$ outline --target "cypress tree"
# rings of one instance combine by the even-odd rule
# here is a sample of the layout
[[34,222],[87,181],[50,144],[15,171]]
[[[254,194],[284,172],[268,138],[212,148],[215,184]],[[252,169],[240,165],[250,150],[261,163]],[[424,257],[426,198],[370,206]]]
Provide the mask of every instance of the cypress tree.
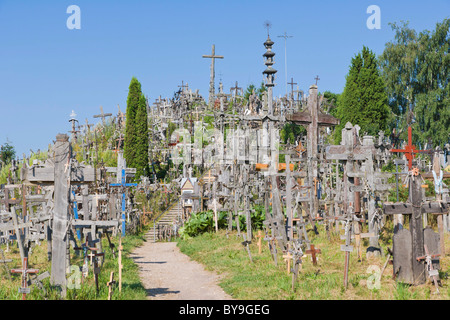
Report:
[[371,135],[377,135],[380,130],[387,131],[390,117],[390,110],[383,80],[380,75],[377,66],[377,62],[375,54],[370,50],[364,46],[362,51],[352,59],[350,69],[346,79],[346,84],[338,105],[336,112],[340,122],[335,131],[335,143],[340,143],[341,137],[341,131],[347,122],[351,122],[354,125],[358,124],[361,128],[361,132]]
[[147,105],[147,101],[144,95],[141,94],[135,118],[136,141],[135,148],[135,156],[136,178],[138,179],[142,176],[149,176],[148,153],[149,146],[148,135],[148,126]]
[[129,87],[129,91],[127,99],[126,118],[126,122],[124,142],[124,157],[126,160],[128,167],[136,167],[136,130],[135,121],[141,95],[142,95],[140,82],[134,77],[131,80]]

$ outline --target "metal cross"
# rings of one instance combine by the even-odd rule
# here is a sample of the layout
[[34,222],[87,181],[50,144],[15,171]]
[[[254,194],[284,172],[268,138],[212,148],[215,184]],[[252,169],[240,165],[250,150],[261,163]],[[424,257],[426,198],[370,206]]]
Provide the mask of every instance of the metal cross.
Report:
[[27,258],[26,256],[23,260],[22,269],[12,269],[11,272],[14,273],[21,273],[22,275],[22,286],[23,287],[19,288],[19,293],[22,293],[22,300],[26,300],[26,294],[30,294],[30,288],[27,288],[27,274],[31,273],[32,274],[36,274],[40,271],[37,269],[28,269],[28,265]]
[[408,143],[405,147],[405,149],[391,149],[388,151],[393,152],[400,152],[404,153],[408,161],[408,167],[410,171],[412,168],[412,162],[414,158],[416,153],[426,153],[430,151],[426,150],[417,150],[415,146],[413,145],[412,144],[412,129],[410,125],[408,128]]
[[[284,35],[277,36],[279,37],[284,38],[285,50],[285,80],[287,84],[287,57],[286,44],[287,38],[291,38],[294,36],[288,36],[285,30]],[[286,96],[287,94],[287,86],[286,88]]]

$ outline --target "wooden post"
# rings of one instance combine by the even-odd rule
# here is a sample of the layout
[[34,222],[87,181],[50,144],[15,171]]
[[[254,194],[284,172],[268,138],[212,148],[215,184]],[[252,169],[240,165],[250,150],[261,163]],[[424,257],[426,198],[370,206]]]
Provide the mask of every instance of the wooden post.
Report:
[[51,281],[53,285],[60,286],[62,290],[62,295],[65,296],[66,292],[66,276],[67,264],[66,255],[67,239],[66,234],[68,227],[69,201],[70,178],[70,155],[71,153],[69,141],[69,137],[65,134],[57,134],[54,149],[54,198],[55,200],[53,218],[52,239]]
[[123,269],[122,260],[122,251],[123,249],[121,237],[119,237],[119,241],[118,256],[118,260],[119,278],[119,292],[121,292],[122,286],[122,267]]
[[114,283],[115,285],[116,281],[114,279],[114,272],[112,271],[110,275],[110,280],[108,283],[107,281],[107,285],[109,289],[108,290],[108,300],[111,300],[112,292],[112,287]]
[[412,214],[410,220],[410,226],[412,249],[412,268],[415,279],[420,284],[426,281],[424,265],[415,259],[415,257],[424,256],[424,247],[423,224],[421,208],[422,197],[421,194],[421,184],[419,180],[419,176],[410,178],[410,198],[409,200],[412,204]]
[[290,262],[293,257],[289,251],[288,249],[287,253],[282,256],[287,263],[287,274],[289,274],[291,270],[290,266]]
[[258,238],[258,243],[257,241],[258,249],[258,253],[261,254],[262,240],[263,236],[261,230],[258,230],[258,232],[256,238]]
[[[443,215],[439,214],[437,217],[438,226],[438,230],[440,238],[440,251],[442,256],[444,257],[445,255],[445,241],[444,226]],[[439,153],[435,153],[433,160],[433,169],[432,169],[436,177],[434,181],[436,183],[435,184],[440,182],[442,185],[441,174],[441,170],[439,158]],[[442,188],[435,188],[436,194],[436,200],[441,202],[442,198]]]

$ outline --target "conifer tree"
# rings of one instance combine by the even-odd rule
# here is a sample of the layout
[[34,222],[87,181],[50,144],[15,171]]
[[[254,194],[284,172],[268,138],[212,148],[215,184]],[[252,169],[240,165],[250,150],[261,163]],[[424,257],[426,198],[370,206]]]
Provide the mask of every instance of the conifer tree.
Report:
[[126,121],[124,143],[124,157],[126,160],[128,167],[136,167],[136,145],[137,141],[136,134],[136,127],[135,123],[136,119],[136,114],[138,109],[140,97],[142,95],[140,82],[134,77],[131,80],[129,87],[129,91],[127,99],[126,117]]
[[142,93],[139,100],[138,108],[136,112],[135,123],[134,122],[136,133],[135,154],[135,158],[136,178],[138,179],[142,176],[149,176],[148,151],[149,147],[148,134],[148,126],[147,105],[147,101],[144,95]]
[[341,137],[341,131],[347,122],[351,122],[354,125],[359,125],[362,133],[366,133],[370,135],[377,135],[380,130],[387,131],[390,118],[390,110],[383,80],[380,75],[377,66],[377,62],[375,54],[370,50],[364,46],[361,52],[356,55],[352,60],[349,72],[346,78],[346,84],[335,113],[340,120],[340,124],[335,128],[335,143],[340,143]]

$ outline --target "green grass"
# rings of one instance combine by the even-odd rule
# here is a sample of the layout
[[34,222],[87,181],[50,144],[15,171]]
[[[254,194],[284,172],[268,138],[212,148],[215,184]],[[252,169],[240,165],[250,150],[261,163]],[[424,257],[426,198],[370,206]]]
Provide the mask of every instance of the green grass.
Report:
[[[112,300],[146,300],[146,291],[141,283],[138,272],[138,266],[134,263],[133,259],[129,257],[129,253],[136,247],[142,244],[144,240],[143,233],[136,235],[128,235],[122,239],[123,250],[122,253],[122,289],[119,293],[118,279],[119,281],[118,258],[117,250],[119,241],[118,237],[110,239],[116,248],[116,255],[114,259],[106,237],[102,241],[103,250],[105,253],[104,262],[99,275],[99,292],[97,293],[93,274],[91,265],[89,268],[89,274],[82,284],[80,288],[67,289],[66,300],[106,300],[108,297],[108,288],[106,284],[110,279],[110,273],[114,271],[114,279],[116,282],[113,286]],[[7,277],[4,268],[0,265],[0,300],[22,300],[22,294],[17,293],[20,286],[21,275],[12,275],[11,282]],[[44,240],[40,246],[36,246],[29,258],[29,268],[34,268],[39,269],[39,274],[51,270],[51,262],[47,261],[47,244]],[[46,293],[32,285],[31,293],[26,296],[27,300],[58,300],[62,299],[58,289],[52,286],[49,277],[42,281]],[[15,246],[10,248],[10,252],[5,253],[7,259],[14,259],[9,264],[9,269],[21,267],[19,250]],[[82,266],[82,257],[77,255],[71,248],[71,265]],[[68,275],[68,277],[76,275],[74,271]],[[3,250],[6,246],[2,245]]]
[[[450,270],[450,260],[448,256],[441,260],[441,276],[443,287],[439,287],[440,295],[433,294],[435,290],[433,284],[429,282],[419,286],[411,286],[396,282],[392,278],[392,265],[388,265],[382,276],[379,289],[373,287],[369,288],[369,284],[374,283],[375,275],[370,271],[369,267],[381,270],[387,257],[381,257],[365,258],[366,241],[363,247],[363,259],[359,262],[355,251],[350,254],[349,280],[347,289],[343,285],[344,254],[340,249],[340,245],[344,243],[337,234],[332,234],[331,241],[327,237],[323,226],[319,226],[320,235],[316,236],[311,231],[308,235],[317,248],[321,249],[317,266],[313,266],[310,256],[308,255],[302,259],[302,265],[293,291],[292,286],[292,274],[287,274],[287,266],[282,257],[283,254],[278,247],[278,265],[276,266],[271,256],[266,242],[262,240],[262,254],[258,253],[257,241],[255,237],[250,245],[253,263],[251,263],[246,250],[241,244],[242,239],[237,237],[235,231],[228,235],[228,240],[224,230],[206,233],[190,239],[179,239],[178,246],[182,252],[204,265],[207,270],[213,271],[221,275],[220,285],[233,299],[246,300],[378,300],[422,300],[427,299],[446,300],[450,298],[450,290],[447,276]],[[381,243],[385,253],[386,244]],[[446,241],[450,241],[448,233]]]

